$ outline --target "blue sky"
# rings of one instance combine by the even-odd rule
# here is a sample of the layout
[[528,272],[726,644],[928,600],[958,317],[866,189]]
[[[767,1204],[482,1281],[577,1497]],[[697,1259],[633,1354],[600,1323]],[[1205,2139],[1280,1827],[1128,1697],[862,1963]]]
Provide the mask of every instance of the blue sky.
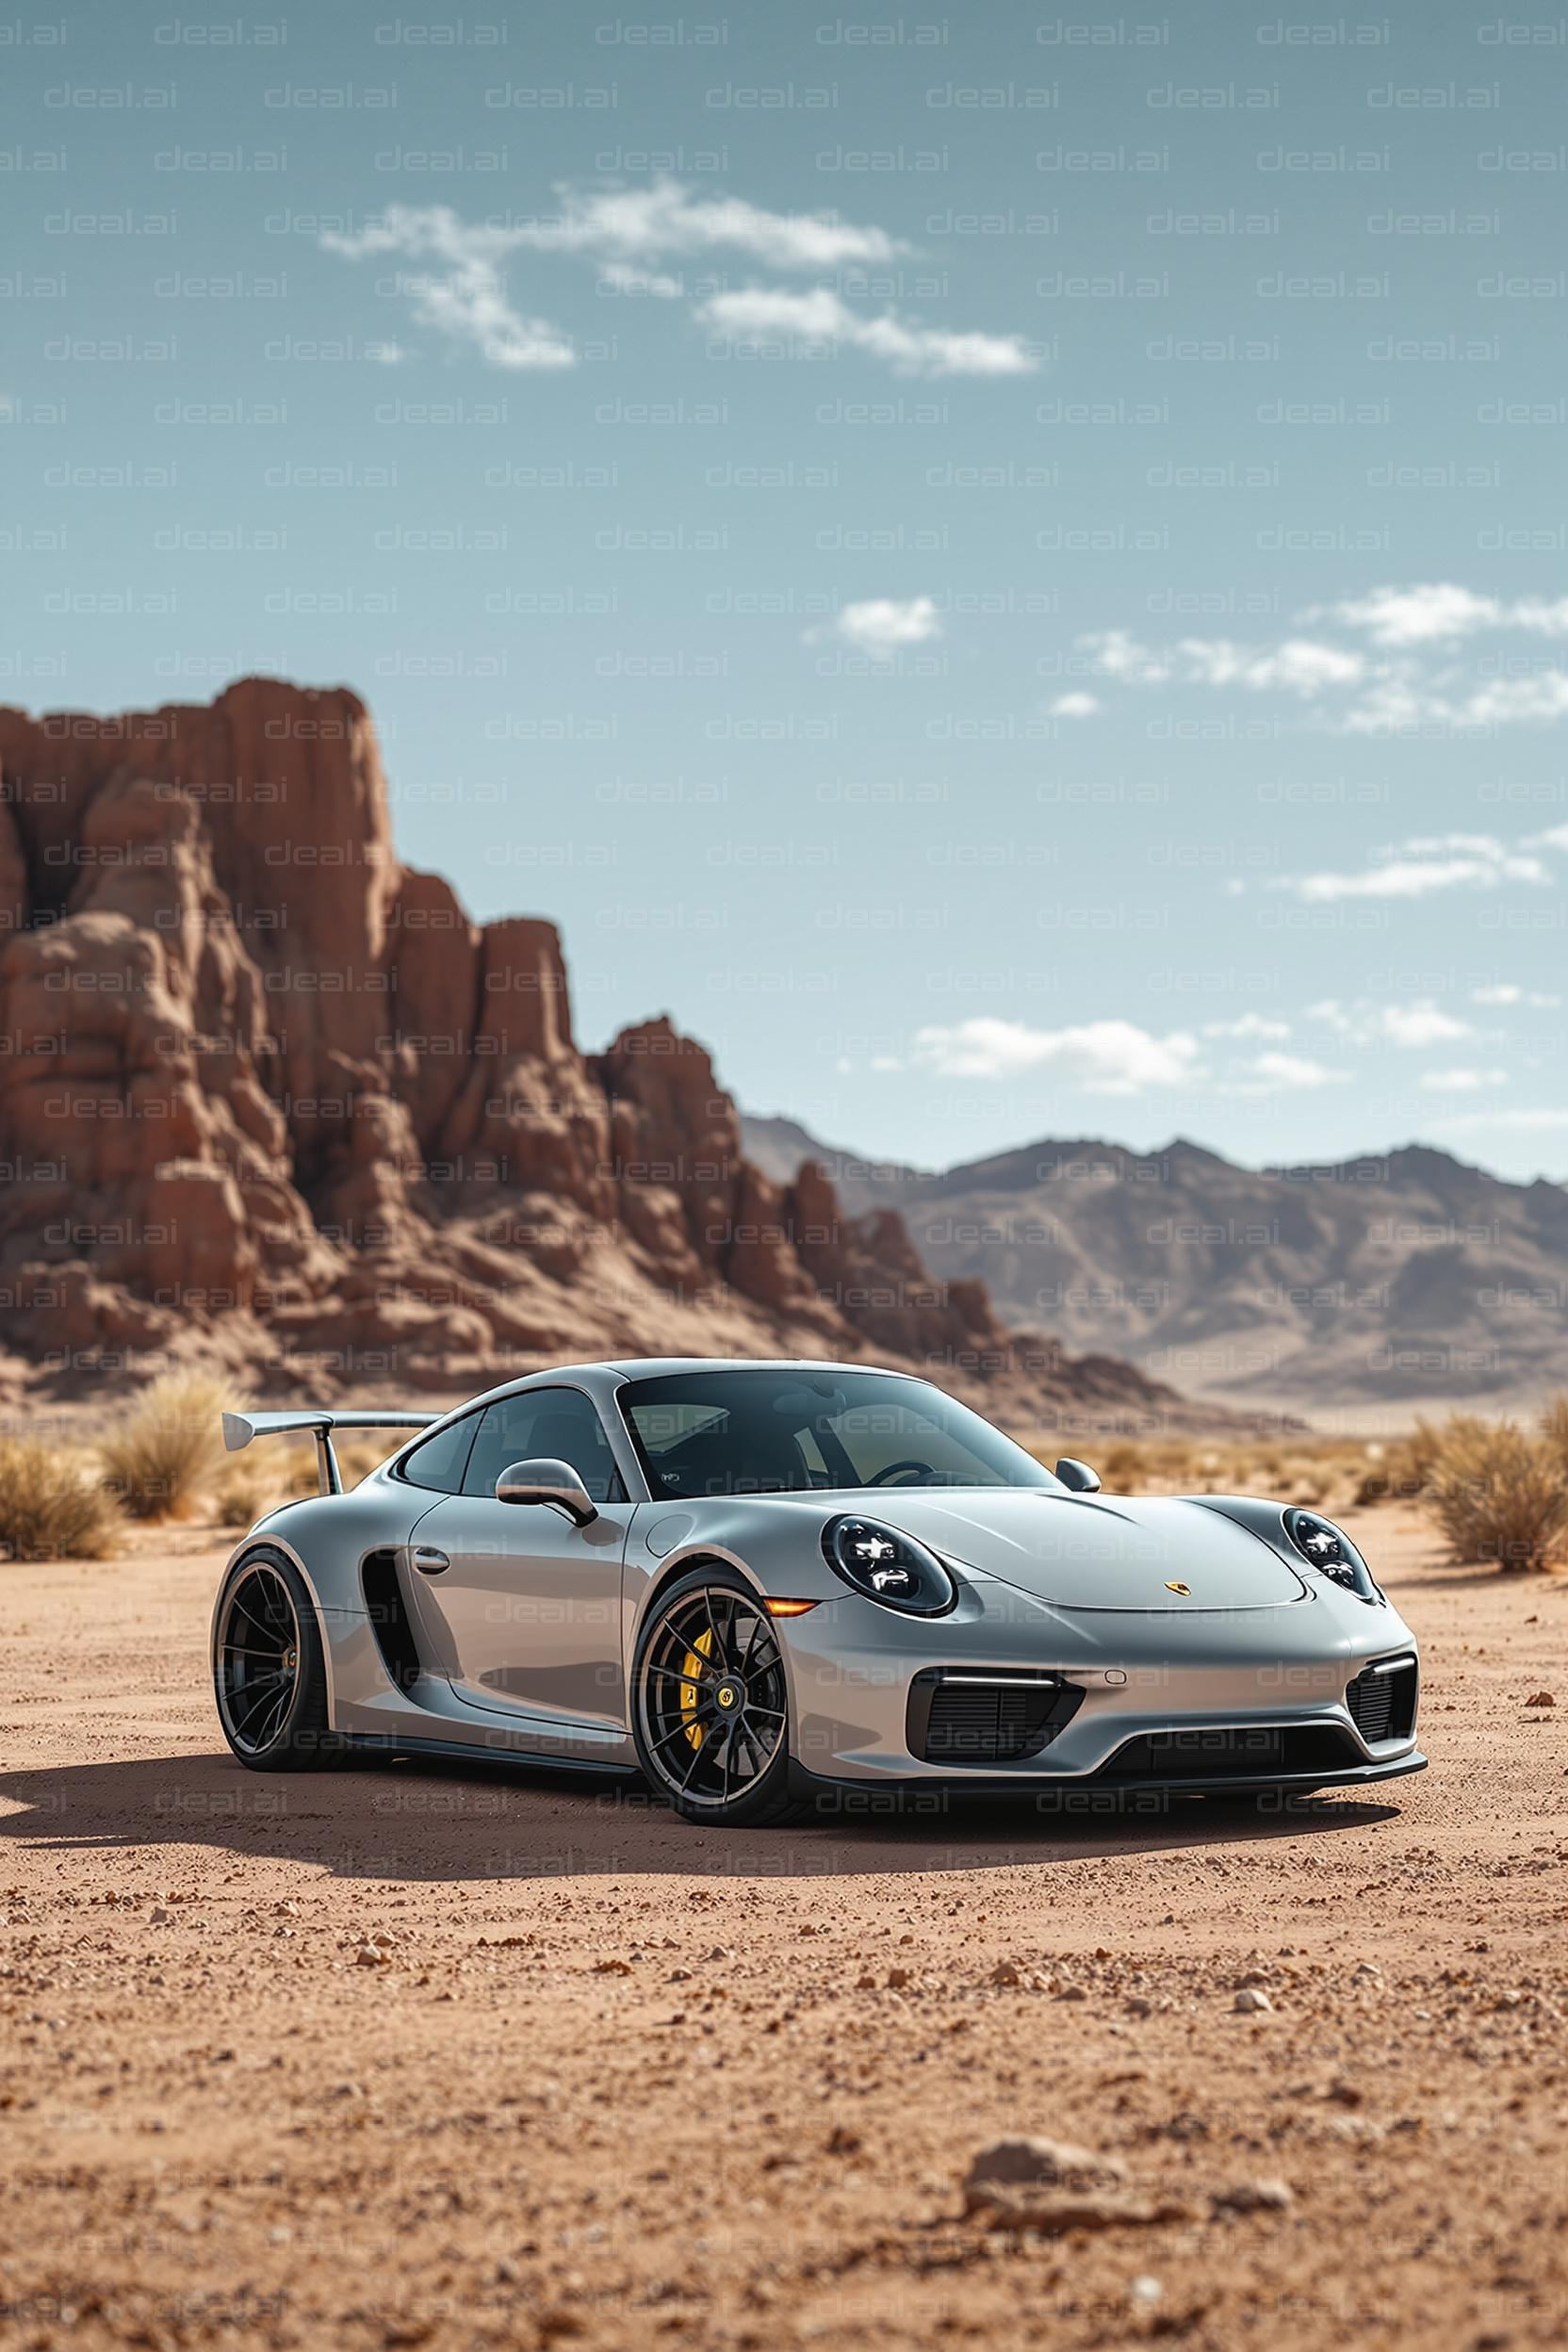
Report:
[[356,688],[378,717],[405,858],[449,873],[479,915],[538,910],[564,926],[584,1044],[662,1008],[709,1042],[740,1098],[874,1154],[948,1162],[1046,1134],[1198,1138],[1244,1160],[1341,1156],[1423,1136],[1516,1175],[1568,1168],[1561,994],[1568,873],[1568,570],[1563,556],[1561,21],[1426,5],[1367,14],[760,9],[658,14],[383,6],[247,13],[170,7],[19,16],[2,30],[23,103],[8,153],[5,548],[12,591],[0,694],[33,710],[204,699],[250,669]]

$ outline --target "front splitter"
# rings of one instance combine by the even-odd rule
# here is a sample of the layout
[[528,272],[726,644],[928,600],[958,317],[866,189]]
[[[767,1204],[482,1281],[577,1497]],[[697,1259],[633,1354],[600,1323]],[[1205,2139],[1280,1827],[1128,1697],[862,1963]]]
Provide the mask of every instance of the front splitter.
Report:
[[1302,1798],[1323,1789],[1376,1784],[1427,1770],[1429,1759],[1417,1750],[1389,1760],[1305,1774],[1233,1774],[1165,1779],[1114,1774],[1001,1776],[964,1772],[905,1777],[834,1779],[792,1764],[791,1789],[802,1801],[819,1800],[839,1813],[891,1809],[895,1804],[968,1797],[1001,1799],[1052,1812],[1134,1809],[1114,1801],[1139,1797],[1163,1802],[1176,1796],[1256,1795],[1274,1794]]

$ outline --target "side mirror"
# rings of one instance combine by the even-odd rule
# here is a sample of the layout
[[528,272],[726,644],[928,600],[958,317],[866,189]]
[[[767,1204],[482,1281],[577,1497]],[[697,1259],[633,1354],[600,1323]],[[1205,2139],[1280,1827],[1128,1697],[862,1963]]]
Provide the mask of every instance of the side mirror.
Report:
[[1054,1466],[1054,1475],[1070,1492],[1091,1494],[1101,1492],[1101,1481],[1098,1472],[1080,1461],[1065,1457],[1058,1460]]
[[498,1478],[495,1491],[497,1499],[507,1504],[551,1504],[563,1510],[579,1528],[588,1526],[599,1515],[579,1473],[560,1459],[543,1458],[522,1461],[510,1465]]

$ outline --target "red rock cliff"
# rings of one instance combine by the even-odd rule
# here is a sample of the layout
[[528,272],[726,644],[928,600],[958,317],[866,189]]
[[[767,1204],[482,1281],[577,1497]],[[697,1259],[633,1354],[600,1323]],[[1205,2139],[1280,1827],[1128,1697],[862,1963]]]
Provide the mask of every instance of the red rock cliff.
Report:
[[0,1331],[17,1349],[80,1374],[203,1351],[270,1383],[477,1385],[531,1358],[638,1350],[876,1356],[930,1365],[965,1387],[998,1376],[1059,1385],[1063,1370],[1045,1343],[1030,1356],[1001,1331],[979,1285],[931,1283],[896,1216],[850,1220],[815,1168],[780,1189],[743,1158],[737,1115],[703,1049],[661,1019],[627,1031],[599,1057],[578,1053],[559,938],[542,920],[472,923],[447,882],[397,861],[374,728],[357,696],[247,678],[206,706],[177,706],[112,719],[0,711],[0,1149],[9,1178],[0,1217]]

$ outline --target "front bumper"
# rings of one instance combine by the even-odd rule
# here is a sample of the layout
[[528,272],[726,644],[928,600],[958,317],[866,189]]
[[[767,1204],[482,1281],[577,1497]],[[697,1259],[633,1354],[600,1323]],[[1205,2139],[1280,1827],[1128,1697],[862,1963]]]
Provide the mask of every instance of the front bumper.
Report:
[[[1416,1656],[1408,1629],[1389,1606],[1315,1596],[1286,1607],[1217,1611],[1058,1610],[989,1578],[970,1580],[971,1605],[939,1621],[910,1622],[849,1594],[786,1625],[794,1719],[793,1749],[803,1786],[1048,1790],[1307,1788],[1391,1778],[1421,1769],[1413,1702],[1396,1737],[1365,1740],[1346,1699],[1349,1685],[1370,1664]],[[1070,1717],[1036,1753],[971,1761],[919,1753],[917,1688],[939,1669],[966,1679],[1056,1674],[1077,1693]]]

